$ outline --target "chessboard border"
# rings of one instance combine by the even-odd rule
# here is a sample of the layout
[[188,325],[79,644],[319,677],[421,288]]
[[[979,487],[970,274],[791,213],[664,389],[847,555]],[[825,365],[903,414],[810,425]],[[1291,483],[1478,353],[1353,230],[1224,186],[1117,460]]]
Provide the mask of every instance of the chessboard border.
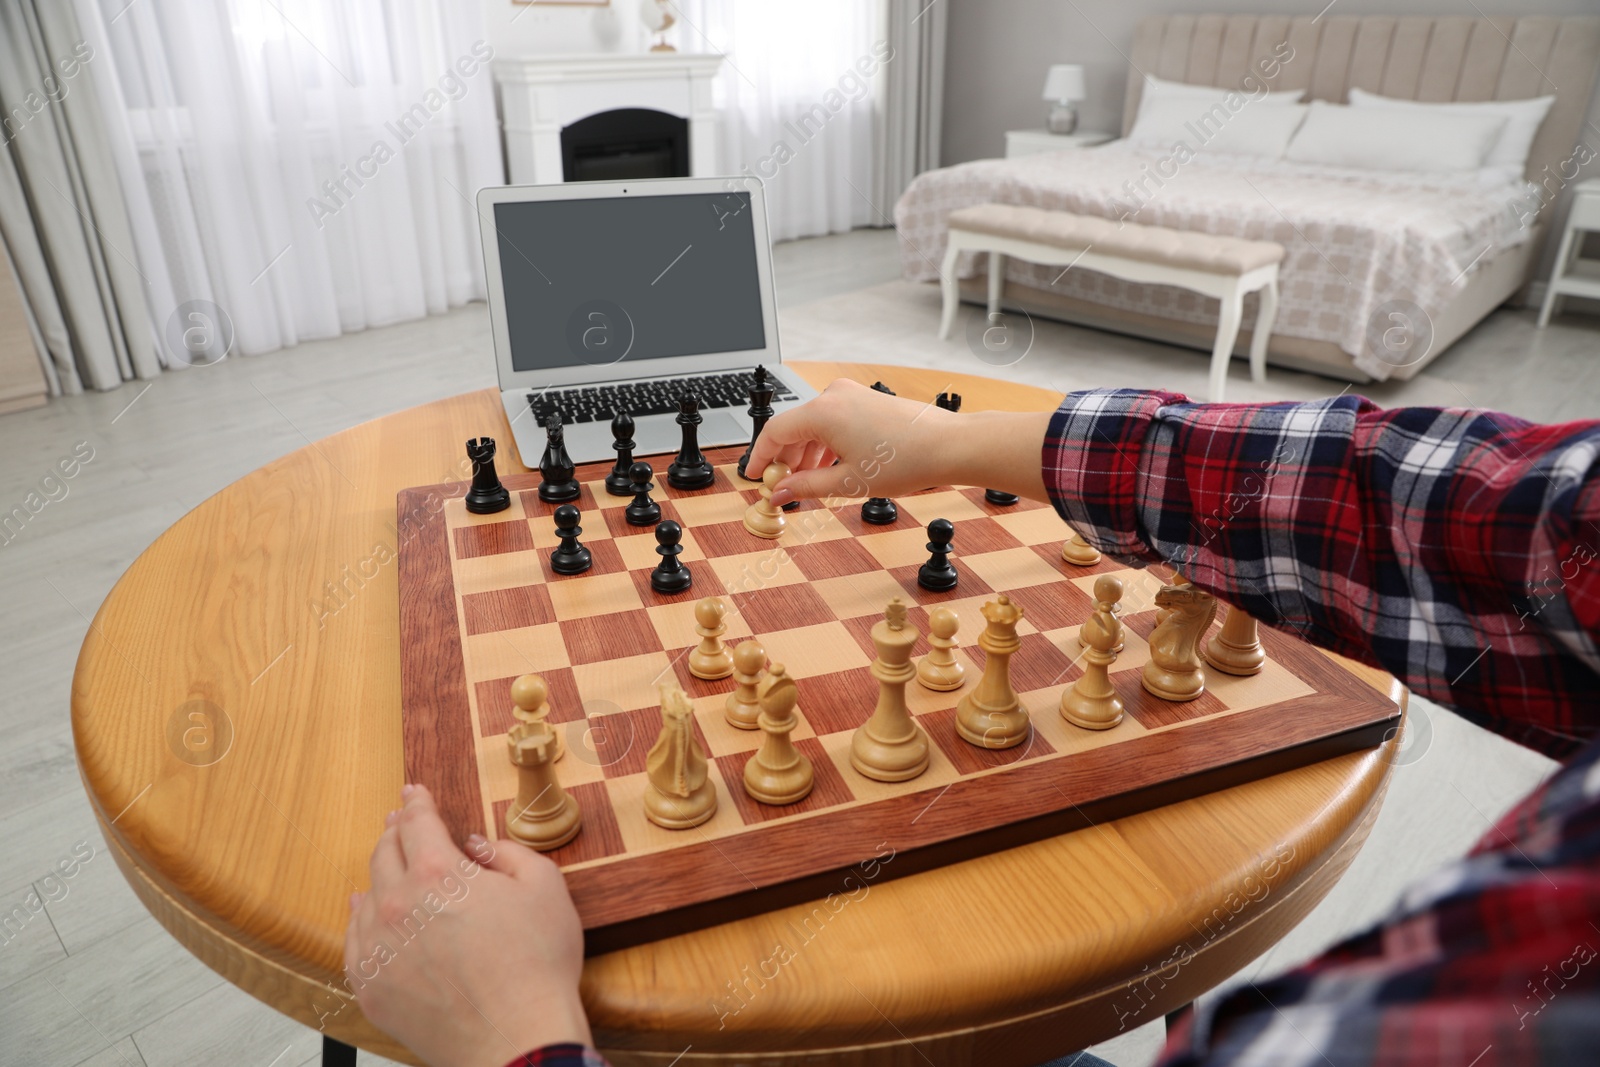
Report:
[[[703,840],[564,872],[585,929],[586,954],[595,955],[846,891],[845,876],[885,842],[895,850],[894,878],[1029,843],[1379,745],[1399,728],[1400,706],[1314,648],[1264,627],[1260,636],[1268,653],[1318,693],[1134,737],[1112,746],[958,779],[932,798],[928,789],[825,811],[730,838]],[[454,835],[486,832],[453,579],[441,500],[464,494],[464,483],[403,489],[398,495],[402,727],[406,780],[428,785]],[[588,464],[581,473],[604,473],[604,464]],[[1115,753],[1110,769],[1095,753]],[[759,839],[759,850],[739,847]]]

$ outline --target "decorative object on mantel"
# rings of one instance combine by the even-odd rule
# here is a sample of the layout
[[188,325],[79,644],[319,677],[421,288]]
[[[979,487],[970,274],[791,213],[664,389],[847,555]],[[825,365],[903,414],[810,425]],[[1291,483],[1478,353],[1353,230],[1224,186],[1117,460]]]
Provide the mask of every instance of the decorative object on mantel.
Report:
[[665,32],[675,24],[675,18],[668,9],[666,0],[641,0],[640,9],[640,17],[649,32],[659,35],[657,41],[650,48],[650,52],[676,52],[675,48],[665,40]]
[[1084,71],[1082,65],[1056,64],[1050,67],[1041,98],[1051,103],[1047,119],[1048,131],[1055,134],[1072,134],[1077,127],[1077,114],[1074,104],[1086,98]]

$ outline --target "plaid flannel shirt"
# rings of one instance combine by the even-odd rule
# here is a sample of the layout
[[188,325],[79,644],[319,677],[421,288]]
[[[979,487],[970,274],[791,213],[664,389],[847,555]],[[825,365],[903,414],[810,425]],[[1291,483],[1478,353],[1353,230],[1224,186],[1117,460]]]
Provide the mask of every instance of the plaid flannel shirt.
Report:
[[1600,421],[1540,427],[1510,417],[1456,409],[1380,409],[1360,397],[1260,406],[1193,404],[1172,393],[1109,390],[1070,394],[1052,420],[1043,449],[1044,478],[1059,514],[1102,552],[1131,562],[1167,561],[1195,583],[1267,624],[1386,671],[1472,721],[1568,763],[1481,838],[1468,856],[1414,885],[1384,922],[1273,981],[1248,985],[1173,1028],[1162,1064],[1211,1064],[1328,1067],[1432,1063],[1476,1067],[1510,1064],[1600,1063],[1600,659]]

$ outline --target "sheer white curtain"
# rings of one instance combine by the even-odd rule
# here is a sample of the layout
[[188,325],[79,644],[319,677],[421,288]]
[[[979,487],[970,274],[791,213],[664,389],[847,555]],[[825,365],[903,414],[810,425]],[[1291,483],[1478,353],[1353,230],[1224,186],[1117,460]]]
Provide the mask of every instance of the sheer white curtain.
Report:
[[232,352],[248,354],[439,312],[485,295],[474,198],[477,188],[503,181],[482,12],[473,0],[77,0],[83,32],[116,72],[97,81],[130,219],[153,327],[166,367],[212,361],[230,339]]
[[716,103],[722,112],[721,149],[725,173],[758,175],[766,186],[771,237],[776,240],[845,231],[858,226],[890,224],[893,204],[873,204],[880,164],[878,101],[873,86],[886,62],[882,3],[862,0],[816,0],[803,4],[782,4],[767,0],[681,0],[673,5],[680,25],[678,46],[688,52],[721,52],[728,57],[715,85]]

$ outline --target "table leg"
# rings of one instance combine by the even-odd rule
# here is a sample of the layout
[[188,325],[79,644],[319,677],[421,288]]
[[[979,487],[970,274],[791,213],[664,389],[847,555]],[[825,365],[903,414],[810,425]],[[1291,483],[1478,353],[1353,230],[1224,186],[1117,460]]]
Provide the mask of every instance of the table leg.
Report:
[[345,1044],[327,1035],[324,1035],[322,1058],[322,1067],[356,1067],[357,1059],[357,1050],[353,1047]]

